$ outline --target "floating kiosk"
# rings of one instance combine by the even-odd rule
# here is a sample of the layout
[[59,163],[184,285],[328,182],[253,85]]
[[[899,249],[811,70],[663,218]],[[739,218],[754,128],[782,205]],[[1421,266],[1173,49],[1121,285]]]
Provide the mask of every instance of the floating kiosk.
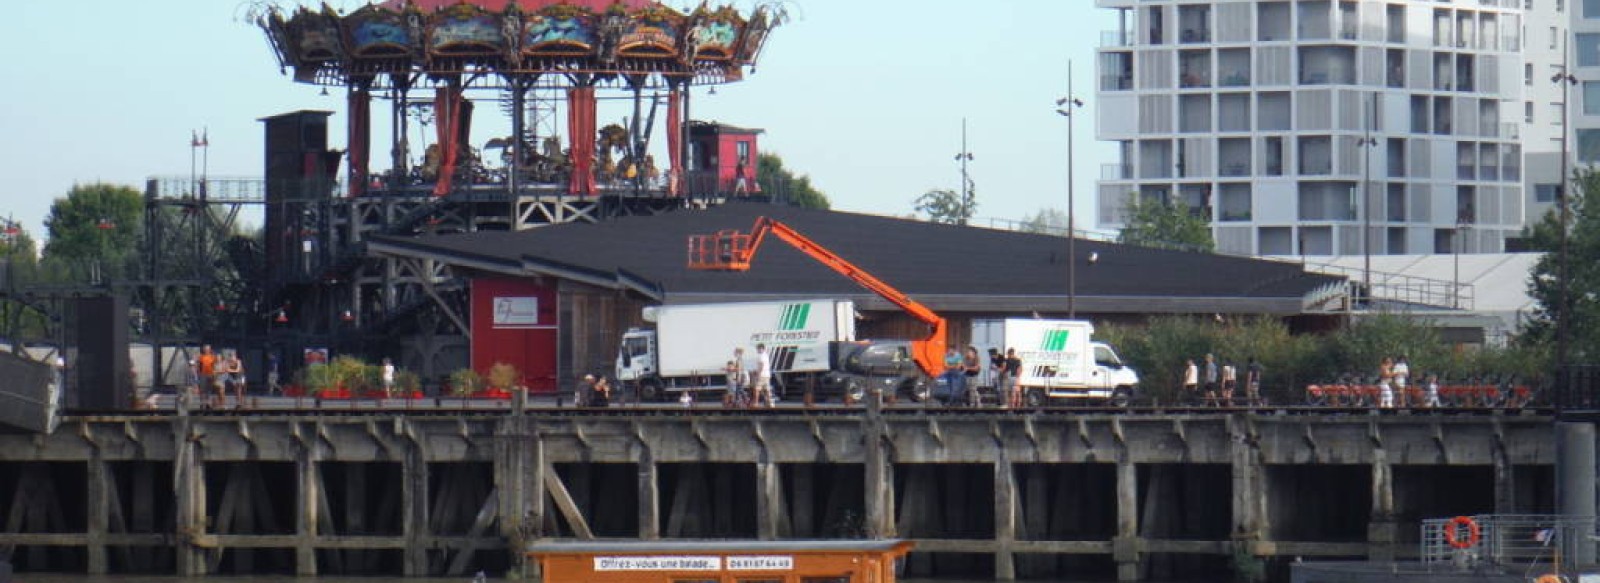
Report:
[[914,543],[900,540],[792,540],[784,541],[686,540],[682,541],[566,541],[536,542],[528,545],[528,555],[539,563],[546,582],[580,583],[894,583],[897,560],[906,555]]

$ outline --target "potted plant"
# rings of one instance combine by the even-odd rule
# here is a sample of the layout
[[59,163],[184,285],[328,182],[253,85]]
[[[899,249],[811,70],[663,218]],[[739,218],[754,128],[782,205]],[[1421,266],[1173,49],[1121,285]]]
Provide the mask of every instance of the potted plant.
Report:
[[449,379],[451,394],[463,400],[461,404],[465,405],[465,398],[477,391],[483,384],[481,376],[475,371],[469,368],[463,368],[452,372]]
[[336,389],[337,383],[332,366],[322,363],[317,363],[309,365],[300,372],[303,386],[311,395],[320,399],[337,398]]
[[333,359],[328,366],[331,368],[334,379],[337,398],[349,398],[353,395],[358,394],[365,381],[368,366],[357,357],[349,355],[342,355]]
[[489,387],[484,396],[493,399],[510,399],[512,390],[519,384],[520,374],[514,365],[502,362],[497,362],[490,368],[487,379]]
[[411,399],[419,399],[423,398],[423,394],[421,390],[421,380],[419,375],[413,371],[405,370],[398,370],[395,375],[395,385],[399,392],[402,398]]

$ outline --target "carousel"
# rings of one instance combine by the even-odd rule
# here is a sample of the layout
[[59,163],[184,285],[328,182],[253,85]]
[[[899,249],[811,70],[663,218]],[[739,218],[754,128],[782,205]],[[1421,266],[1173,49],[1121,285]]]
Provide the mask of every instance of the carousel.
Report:
[[[704,4],[686,12],[646,0],[388,0],[343,13],[330,7],[267,7],[253,17],[268,39],[282,71],[297,81],[344,93],[347,114],[345,150],[328,149],[328,111],[300,111],[264,118],[267,139],[264,309],[338,348],[390,342],[402,336],[464,335],[467,326],[452,307],[449,268],[405,259],[367,257],[361,244],[368,236],[520,229],[701,206],[760,190],[754,184],[757,130],[690,120],[691,96],[752,74],[769,33],[787,19],[780,4],[762,4],[747,12]],[[429,361],[453,348],[435,342],[425,349],[398,351],[409,360]],[[374,147],[374,134],[390,143]]]
[[[538,220],[585,215],[603,198],[694,200],[732,193],[731,175],[719,166],[753,165],[753,152],[740,159],[721,159],[713,153],[691,160],[690,88],[737,82],[753,71],[769,32],[786,19],[779,4],[760,5],[746,15],[730,6],[701,6],[685,13],[656,2],[636,0],[390,0],[342,14],[329,7],[270,8],[258,18],[285,73],[302,83],[343,88],[347,97],[348,124],[343,179],[345,193],[353,198],[374,194],[446,197],[462,193],[491,192],[529,201],[576,201],[577,205],[539,214]],[[390,169],[371,172],[373,98],[390,102]],[[473,142],[473,111],[486,100],[509,119],[510,133]],[[650,152],[651,137],[661,109],[667,159],[664,169]],[[598,126],[600,102],[632,108],[622,122]],[[557,110],[565,114],[564,128],[555,120]]]

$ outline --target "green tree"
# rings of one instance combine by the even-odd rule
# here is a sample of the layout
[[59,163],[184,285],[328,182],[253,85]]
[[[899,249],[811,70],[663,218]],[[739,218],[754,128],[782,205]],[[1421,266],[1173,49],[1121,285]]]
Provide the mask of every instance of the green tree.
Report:
[[[1600,173],[1589,168],[1576,171],[1569,189],[1568,260],[1567,305],[1570,309],[1567,328],[1569,343],[1568,361],[1574,363],[1600,362],[1600,300],[1592,291],[1600,289],[1600,264],[1593,259],[1600,256],[1600,215],[1586,203],[1590,194],[1600,195]],[[1544,347],[1550,354],[1554,354],[1557,307],[1562,296],[1560,276],[1560,246],[1561,220],[1554,209],[1526,232],[1530,249],[1546,252],[1535,264],[1528,284],[1529,295],[1538,303],[1519,340],[1525,347]]]
[[143,198],[139,191],[131,187],[100,183],[76,185],[63,197],[55,200],[45,221],[48,237],[43,254],[43,262],[57,270],[66,270],[74,274],[69,279],[81,281],[85,279],[83,268],[91,266],[101,277],[117,277],[124,274],[127,260],[135,259],[141,236]]
[[[25,287],[39,278],[37,245],[28,232],[10,221],[0,221],[0,258],[0,292],[11,292]],[[0,296],[7,298],[0,301],[0,333],[9,339],[39,337],[44,336],[46,319],[42,313],[24,303],[6,296]],[[21,347],[20,343],[14,342],[14,346]]]
[[798,175],[785,167],[782,160],[776,153],[760,153],[757,159],[757,183],[762,192],[779,200],[801,208],[829,209],[831,204],[827,196],[812,186],[808,175]]
[[1210,227],[1205,219],[1190,212],[1186,208],[1166,202],[1145,202],[1129,205],[1126,223],[1118,235],[1118,242],[1135,245],[1193,250],[1213,251],[1215,246]]
[[965,196],[950,189],[935,189],[927,191],[915,200],[914,210],[918,213],[928,216],[929,220],[935,223],[965,225],[974,214],[976,207],[974,189],[968,188]]
[[1060,235],[1065,234],[1068,230],[1068,216],[1065,211],[1053,208],[1042,208],[1034,214],[1024,218],[1020,225],[1019,230],[1030,233]]

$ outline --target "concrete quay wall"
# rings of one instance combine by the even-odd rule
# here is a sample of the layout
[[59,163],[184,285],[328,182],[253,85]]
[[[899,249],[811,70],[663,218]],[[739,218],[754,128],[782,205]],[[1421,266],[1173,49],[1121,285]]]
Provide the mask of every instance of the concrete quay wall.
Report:
[[104,572],[455,575],[479,570],[527,573],[518,548],[543,538],[799,538],[900,537],[917,541],[907,572],[1023,578],[1092,574],[1123,580],[1156,579],[1222,566],[1243,556],[1265,561],[1322,558],[1386,560],[1416,554],[1417,520],[1445,514],[1551,512],[1554,505],[1554,423],[1542,413],[1288,415],[1282,412],[1114,413],[941,413],[898,411],[827,414],[782,410],[759,415],[677,410],[614,410],[594,415],[534,410],[508,413],[93,417],[68,419],[53,435],[0,434],[0,546],[22,570]]

